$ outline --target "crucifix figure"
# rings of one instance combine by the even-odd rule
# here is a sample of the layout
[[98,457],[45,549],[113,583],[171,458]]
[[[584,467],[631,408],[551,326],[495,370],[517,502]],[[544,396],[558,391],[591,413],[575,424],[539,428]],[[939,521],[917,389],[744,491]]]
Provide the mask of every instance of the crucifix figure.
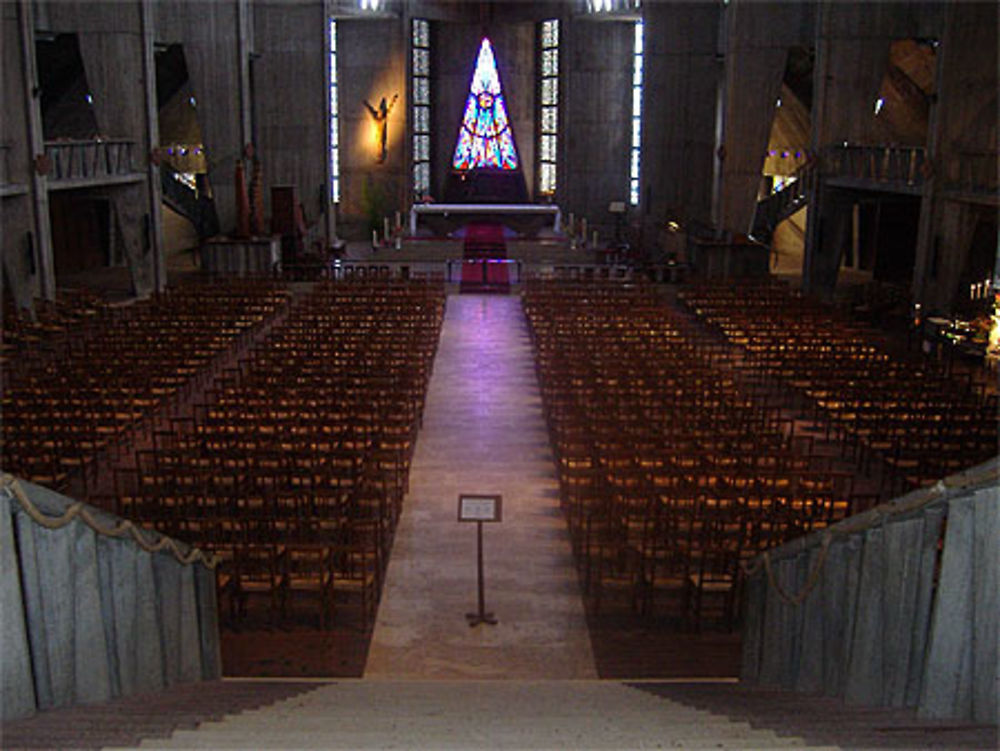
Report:
[[379,164],[384,163],[387,155],[386,142],[387,144],[387,131],[388,117],[398,97],[398,93],[392,97],[392,101],[387,104],[385,97],[382,97],[378,108],[374,107],[367,100],[363,100],[365,105],[376,124],[379,147],[379,155],[377,161]]

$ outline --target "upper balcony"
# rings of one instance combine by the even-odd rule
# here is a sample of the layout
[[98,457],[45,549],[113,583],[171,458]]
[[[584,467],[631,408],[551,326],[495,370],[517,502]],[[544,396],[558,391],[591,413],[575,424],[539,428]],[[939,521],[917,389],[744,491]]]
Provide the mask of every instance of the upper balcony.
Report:
[[141,181],[147,176],[135,166],[135,142],[122,139],[104,139],[76,140],[62,139],[55,141],[45,141],[45,152],[49,190],[62,190],[132,183]]
[[868,145],[852,145],[845,143],[832,145],[823,150],[821,170],[829,184],[834,186],[912,194],[920,195],[926,176],[926,149],[919,147]]

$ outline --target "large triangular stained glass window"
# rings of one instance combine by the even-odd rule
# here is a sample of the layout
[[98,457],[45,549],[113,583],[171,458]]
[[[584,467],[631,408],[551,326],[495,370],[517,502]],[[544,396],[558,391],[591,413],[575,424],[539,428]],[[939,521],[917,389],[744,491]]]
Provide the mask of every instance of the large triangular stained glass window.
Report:
[[453,158],[453,168],[460,170],[487,168],[517,170],[519,162],[492,47],[488,38],[483,38],[480,48]]

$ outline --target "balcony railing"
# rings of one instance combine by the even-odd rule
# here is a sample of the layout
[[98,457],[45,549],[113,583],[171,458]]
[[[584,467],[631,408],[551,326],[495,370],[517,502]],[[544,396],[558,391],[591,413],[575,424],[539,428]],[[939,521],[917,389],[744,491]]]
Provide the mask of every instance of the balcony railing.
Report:
[[946,163],[941,176],[941,186],[944,190],[964,193],[997,195],[998,187],[998,154],[994,151],[982,152],[958,152],[956,158]]
[[830,179],[843,179],[868,183],[873,187],[917,192],[923,184],[925,177],[926,149],[919,147],[868,145],[833,145],[824,149],[822,156],[822,172]]
[[134,166],[135,142],[128,140],[71,140],[49,141],[45,143],[45,153],[51,164],[48,180],[68,185],[128,182],[142,178]]

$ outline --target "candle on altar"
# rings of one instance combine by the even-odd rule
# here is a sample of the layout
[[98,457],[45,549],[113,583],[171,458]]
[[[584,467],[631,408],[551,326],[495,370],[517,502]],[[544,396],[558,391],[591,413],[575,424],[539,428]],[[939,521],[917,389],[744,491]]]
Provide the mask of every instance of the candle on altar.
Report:
[[378,235],[377,230],[372,230],[372,243],[373,247],[378,245]]
[[383,227],[384,229],[384,237],[387,242],[390,237],[390,222],[389,217],[384,217]]
[[395,227],[397,230],[401,228],[401,213],[397,210],[395,213]]

